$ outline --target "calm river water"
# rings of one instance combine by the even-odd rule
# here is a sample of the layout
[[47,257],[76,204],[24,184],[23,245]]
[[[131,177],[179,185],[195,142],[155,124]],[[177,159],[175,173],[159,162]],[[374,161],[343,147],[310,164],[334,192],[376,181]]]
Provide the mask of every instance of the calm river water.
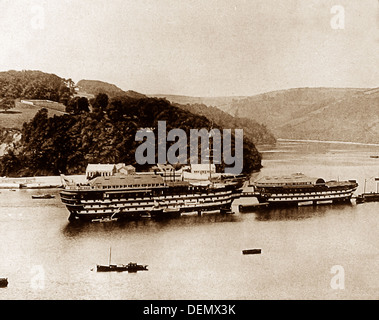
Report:
[[[237,213],[224,217],[217,215],[195,216],[160,222],[149,221],[94,224],[68,223],[68,212],[60,201],[57,190],[53,190],[57,198],[49,200],[32,200],[31,195],[45,192],[41,190],[0,190],[0,277],[8,277],[9,283],[8,288],[0,288],[0,299],[250,299],[379,299],[379,203],[354,204],[337,205],[305,206],[297,208],[274,210],[264,213]],[[274,147],[261,147],[264,168],[254,176],[300,172],[326,179],[357,179],[360,185],[357,193],[376,190],[374,178],[379,176],[379,159],[370,158],[370,155],[379,155],[379,146],[289,141],[281,141]],[[112,263],[127,263],[131,261],[149,265],[149,270],[134,274],[122,273],[98,273],[91,270],[97,263],[107,264],[110,246],[112,250]],[[262,248],[262,255],[242,255],[241,251],[248,248]]]

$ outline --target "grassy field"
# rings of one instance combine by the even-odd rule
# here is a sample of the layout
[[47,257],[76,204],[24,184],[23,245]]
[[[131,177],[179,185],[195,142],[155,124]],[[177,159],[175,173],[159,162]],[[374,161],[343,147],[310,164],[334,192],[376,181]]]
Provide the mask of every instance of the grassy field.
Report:
[[5,128],[10,128],[21,129],[24,122],[30,121],[41,108],[47,108],[49,116],[60,115],[65,114],[65,107],[63,104],[38,100],[27,100],[34,103],[34,105],[30,105],[19,102],[16,102],[16,107],[5,112],[0,110],[0,127]]

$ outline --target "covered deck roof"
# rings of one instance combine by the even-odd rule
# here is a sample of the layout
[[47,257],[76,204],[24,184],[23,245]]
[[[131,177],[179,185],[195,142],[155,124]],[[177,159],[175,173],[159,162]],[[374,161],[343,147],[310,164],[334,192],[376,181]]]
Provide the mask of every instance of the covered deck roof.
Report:
[[325,184],[325,179],[319,178],[309,177],[301,173],[295,173],[295,174],[280,176],[265,176],[255,181],[254,184],[257,186],[289,186],[287,185],[295,186],[308,185]]

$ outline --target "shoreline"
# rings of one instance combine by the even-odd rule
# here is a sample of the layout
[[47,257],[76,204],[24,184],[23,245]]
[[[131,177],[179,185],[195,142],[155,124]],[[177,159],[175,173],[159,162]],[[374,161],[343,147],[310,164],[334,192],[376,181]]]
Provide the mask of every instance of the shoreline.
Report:
[[293,139],[277,138],[277,141],[280,142],[305,142],[318,143],[337,144],[357,145],[368,146],[374,146],[379,147],[379,144],[371,143],[353,142],[345,141],[341,141],[315,140],[309,139],[311,140]]
[[[0,189],[40,189],[55,188],[59,188],[63,186],[60,176],[36,176],[34,177],[4,177],[0,178]],[[85,181],[85,175],[68,175],[70,176],[64,176],[68,179],[79,183]]]

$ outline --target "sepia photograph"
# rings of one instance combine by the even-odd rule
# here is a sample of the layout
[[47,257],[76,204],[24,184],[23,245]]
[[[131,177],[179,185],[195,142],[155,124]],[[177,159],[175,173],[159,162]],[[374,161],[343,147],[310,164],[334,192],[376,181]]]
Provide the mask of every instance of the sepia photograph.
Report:
[[283,300],[379,300],[379,0],[373,0],[54,0],[0,0],[0,300],[99,300],[136,301],[135,314],[142,316],[239,315],[238,301]]

